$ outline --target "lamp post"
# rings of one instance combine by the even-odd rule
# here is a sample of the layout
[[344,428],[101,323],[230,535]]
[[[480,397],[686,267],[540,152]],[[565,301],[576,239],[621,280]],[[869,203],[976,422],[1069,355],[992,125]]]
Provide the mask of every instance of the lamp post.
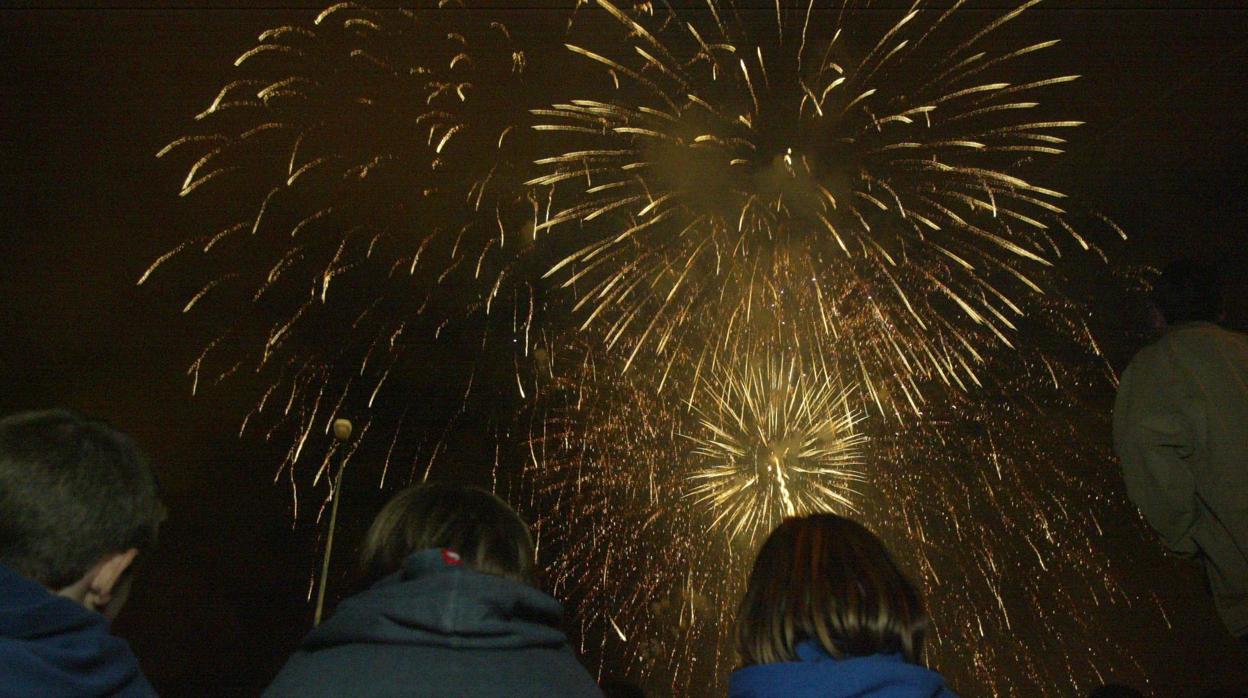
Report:
[[[322,563],[317,599],[314,616],[314,627],[321,623],[327,582],[339,504],[341,497],[341,490],[345,468],[345,459],[339,459],[340,465],[335,479],[331,495],[333,499],[328,533]],[[332,422],[332,433],[335,440],[343,445],[350,438],[353,428],[352,424],[348,419],[338,418]]]

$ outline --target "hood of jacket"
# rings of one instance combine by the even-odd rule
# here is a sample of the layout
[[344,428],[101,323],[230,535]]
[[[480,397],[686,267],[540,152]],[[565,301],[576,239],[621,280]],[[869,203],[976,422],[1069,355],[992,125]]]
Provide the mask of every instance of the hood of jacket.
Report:
[[0,564],[0,675],[4,676],[4,694],[16,696],[61,696],[65,697],[113,695],[130,696],[154,696],[155,692],[142,674],[136,659],[125,641],[110,634],[107,620],[101,615],[89,610],[69,599],[52,594],[43,586]]
[[730,682],[729,698],[951,698],[955,695],[946,687],[943,678],[932,670],[907,662],[899,655],[875,655],[837,659],[830,656],[814,641],[804,641],[797,646],[798,661],[748,666],[733,672]]
[[400,571],[380,580],[373,587],[342,602],[331,617],[303,640],[303,650],[315,650],[353,643],[377,643],[465,649],[563,648],[567,645],[567,637],[560,629],[562,609],[557,601],[536,588],[499,576],[477,572],[461,564],[453,552],[440,549],[429,549],[410,554]]

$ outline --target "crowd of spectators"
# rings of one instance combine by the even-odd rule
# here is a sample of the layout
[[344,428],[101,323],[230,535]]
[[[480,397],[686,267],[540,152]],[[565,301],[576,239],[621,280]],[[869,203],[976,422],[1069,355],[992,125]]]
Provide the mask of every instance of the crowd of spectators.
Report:
[[[635,684],[597,680],[582,666],[564,631],[561,605],[537,583],[535,543],[524,520],[493,493],[462,484],[429,482],[403,489],[380,510],[362,542],[359,571],[365,589],[341,602],[330,617],[309,633],[262,695],[274,698],[349,696],[642,696]],[[152,554],[165,512],[151,467],[133,441],[108,425],[62,410],[20,413],[0,420],[0,696],[155,696],[127,643],[110,633],[109,622],[125,604],[134,574]],[[1160,340],[1140,351],[1123,375],[1114,412],[1114,441],[1130,496],[1170,550],[1200,560],[1216,607],[1230,632],[1248,642],[1248,337],[1220,328],[1221,298],[1215,276],[1200,264],[1181,262],[1166,268],[1156,288]],[[737,668],[728,679],[732,698],[938,698],[956,695],[939,673],[925,663],[924,642],[930,621],[923,597],[878,537],[862,524],[830,511],[786,518],[766,538],[757,553],[734,620]],[[1088,695],[1101,698],[1143,695],[1127,685],[1103,685]]]

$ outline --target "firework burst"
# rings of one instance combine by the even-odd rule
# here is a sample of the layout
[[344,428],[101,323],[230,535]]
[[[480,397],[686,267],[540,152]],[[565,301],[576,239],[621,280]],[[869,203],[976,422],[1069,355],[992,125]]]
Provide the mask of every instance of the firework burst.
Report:
[[[1017,345],[1018,326],[1063,251],[1058,235],[1086,250],[1091,245],[1065,220],[1064,193],[1024,180],[1022,164],[1061,152],[1062,132],[1081,122],[1042,115],[1037,97],[1078,77],[1001,78],[1010,67],[1058,42],[1044,41],[1005,50],[988,49],[985,39],[1036,3],[1030,2],[972,30],[953,18],[961,2],[943,11],[915,8],[877,30],[866,14],[820,2],[755,10],[730,1],[711,2],[706,8],[623,11],[607,0],[596,0],[602,17],[582,43],[567,44],[573,56],[599,72],[602,89],[534,112],[538,129],[560,153],[536,161],[547,172],[530,183],[560,188],[570,202],[539,224],[573,249],[547,272],[575,291],[584,326],[602,322],[607,345],[627,344],[630,360],[646,347],[662,354],[682,343],[731,352],[735,331],[759,321],[783,324],[799,345],[837,343],[840,354],[857,357],[859,377],[877,403],[882,389],[917,413],[924,383],[932,379],[955,388],[977,385],[985,353]],[[707,339],[690,319],[714,314],[726,329]]]
[[[585,340],[553,342],[564,349],[543,350],[526,476],[534,486],[530,506],[555,590],[577,608],[584,653],[601,668],[638,673],[658,695],[722,695],[724,678],[733,665],[731,626],[753,552],[762,534],[784,514],[828,509],[852,515],[880,534],[924,592],[933,620],[927,658],[964,693],[1066,695],[1105,681],[1104,669],[1141,678],[1146,672],[1113,636],[1116,614],[1148,615],[1161,633],[1164,610],[1126,560],[1112,558],[1103,541],[1102,521],[1130,519],[1097,429],[1074,421],[1093,409],[1068,387],[1100,380],[1095,362],[1051,365],[1030,360],[990,395],[954,396],[913,425],[857,418],[831,358],[827,370],[774,344],[725,367],[667,377],[649,356],[624,373],[625,353],[599,353]],[[781,490],[772,455],[804,442],[803,457],[827,459],[804,477],[785,476],[791,511]]]
[[[512,114],[528,95],[529,60],[502,22],[472,14],[433,11],[434,7],[380,11],[344,2],[322,11],[310,25],[270,28],[234,62],[240,77],[229,82],[196,118],[200,129],[171,142],[158,156],[183,159],[189,164],[180,195],[205,204],[198,217],[216,227],[158,259],[139,282],[175,261],[204,282],[190,293],[183,311],[224,312],[226,329],[210,341],[190,370],[196,385],[254,373],[256,402],[243,423],[292,444],[281,467],[295,486],[296,465],[310,456],[317,481],[337,447],[327,434],[334,414],[351,414],[364,425],[354,445],[376,442],[384,478],[391,460],[427,469],[468,397],[480,366],[470,359],[436,372],[427,369],[432,344],[459,346],[464,357],[478,356],[492,334],[509,342],[513,328],[533,313],[532,289],[513,272],[536,206],[516,171],[530,156],[518,154],[528,133],[515,127]],[[407,416],[411,393],[444,407],[450,421]],[[497,319],[481,319],[498,306]]]
[[[728,634],[753,544],[782,516],[820,509],[852,511],[882,534],[921,583],[933,607],[935,663],[968,692],[1064,694],[1100,678],[1097,667],[1128,667],[1129,657],[1094,632],[1106,600],[1135,603],[1097,541],[1107,485],[1102,446],[1083,443],[1068,419],[1079,406],[1071,391],[1106,381],[1084,309],[1062,296],[1064,252],[1101,252],[1069,214],[1069,199],[1035,178],[1034,160],[1058,155],[1072,120],[1045,112],[1039,100],[1076,76],[1028,72],[1053,41],[1023,42],[1008,50],[989,40],[1036,3],[1032,0],[972,27],[959,16],[966,3],[891,12],[821,2],[754,8],[729,0],[689,7],[595,0],[521,36],[487,12],[463,12],[444,1],[400,11],[335,4],[310,25],[273,28],[237,60],[240,73],[198,118],[201,129],[170,144],[161,157],[187,159],[182,195],[211,204],[214,228],[163,256],[148,272],[179,259],[205,279],[188,293],[187,311],[216,307],[229,321],[190,369],[197,383],[254,373],[258,398],[245,421],[291,444],[280,468],[294,483],[302,453],[320,477],[337,449],[326,433],[338,413],[356,416],[385,483],[392,461],[412,465],[399,479],[425,478],[460,415],[475,382],[502,413],[527,399],[527,426],[508,415],[493,423],[501,452],[522,448],[529,506],[556,593],[577,606],[582,647],[617,670],[638,670],[680,696],[701,685],[714,692],[733,663]],[[429,364],[433,340],[450,342],[463,364]]]
[[864,437],[854,432],[860,416],[849,406],[852,387],[840,388],[836,379],[821,372],[804,370],[797,362],[770,355],[752,366],[734,366],[716,370],[700,384],[692,408],[698,416],[699,434],[689,436],[695,444],[690,454],[697,467],[689,476],[688,495],[708,510],[712,528],[724,528],[732,538],[743,537],[751,547],[784,517],[820,511],[853,511],[851,483],[862,478],[858,470]]

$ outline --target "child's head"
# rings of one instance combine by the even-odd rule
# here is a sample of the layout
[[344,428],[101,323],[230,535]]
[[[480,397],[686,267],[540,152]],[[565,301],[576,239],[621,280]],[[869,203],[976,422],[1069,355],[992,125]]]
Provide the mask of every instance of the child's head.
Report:
[[797,660],[796,645],[806,640],[816,640],[832,657],[901,653],[908,661],[920,662],[927,619],[920,595],[893,560],[881,541],[861,524],[828,512],[784,520],[764,542],[753,565],[737,619],[737,646],[744,666]]
[[376,579],[399,570],[407,556],[416,551],[432,548],[450,548],[459,554],[464,564],[472,569],[531,584],[534,576],[534,545],[527,526],[505,502],[489,492],[468,486],[440,483],[416,485],[401,491],[382,508],[367,533],[362,551],[361,564],[366,579]]
[[55,592],[113,618],[126,600],[136,560],[153,549],[166,511],[159,497],[157,481],[147,460],[128,437],[104,423],[61,410],[19,413],[0,419],[0,562]]

